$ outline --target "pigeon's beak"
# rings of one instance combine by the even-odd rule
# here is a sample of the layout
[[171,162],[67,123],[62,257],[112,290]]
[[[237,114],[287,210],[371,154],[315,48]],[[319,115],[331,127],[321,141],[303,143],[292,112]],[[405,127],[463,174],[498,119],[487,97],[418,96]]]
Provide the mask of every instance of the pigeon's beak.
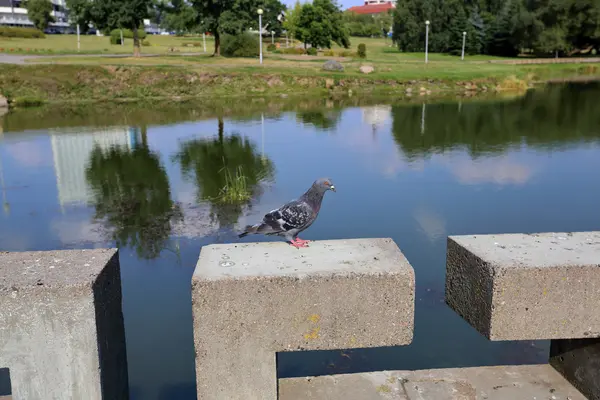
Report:
[[330,188],[333,192],[336,192],[336,190],[335,186],[331,185]]

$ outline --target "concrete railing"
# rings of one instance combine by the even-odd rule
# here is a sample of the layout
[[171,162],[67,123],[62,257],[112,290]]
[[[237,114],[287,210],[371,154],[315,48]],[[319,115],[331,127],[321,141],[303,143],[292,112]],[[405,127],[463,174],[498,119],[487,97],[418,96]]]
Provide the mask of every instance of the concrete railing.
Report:
[[83,399],[90,400],[111,399],[119,400],[128,398],[128,380],[124,330],[121,303],[120,267],[116,250],[80,250],[76,251],[63,251],[0,253],[0,397],[11,396],[13,400],[46,400]]
[[309,248],[297,249],[282,242],[203,246],[193,278],[192,292],[198,399],[255,399],[266,400],[277,399],[276,353],[286,351],[359,348],[410,344],[412,340],[415,286],[413,269],[392,239],[314,241]]
[[449,237],[447,255],[446,303],[483,335],[492,340],[534,340],[551,339],[550,364],[589,399],[600,399],[600,231],[571,233],[519,234],[462,236]]

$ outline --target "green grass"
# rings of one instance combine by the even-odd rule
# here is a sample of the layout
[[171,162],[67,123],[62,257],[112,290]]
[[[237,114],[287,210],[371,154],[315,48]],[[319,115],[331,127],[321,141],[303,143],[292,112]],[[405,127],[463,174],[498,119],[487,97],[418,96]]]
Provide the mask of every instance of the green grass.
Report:
[[[48,35],[43,39],[5,38],[0,36],[0,53],[31,54],[77,54],[77,35]],[[195,47],[185,45],[196,42],[202,43],[202,37],[183,37],[155,35],[147,35],[146,39],[151,45],[142,47],[142,53],[162,54],[170,53],[172,48],[177,52],[203,53],[203,46]],[[80,54],[129,54],[133,52],[133,39],[125,39],[124,45],[110,45],[110,36],[99,37],[95,35],[80,35],[81,49]],[[211,52],[214,45],[212,37],[206,37],[207,52]]]
[[225,185],[221,190],[220,196],[217,200],[226,204],[241,204],[251,199],[251,193],[247,184],[247,180],[243,173],[241,166],[236,169],[235,175],[234,177],[227,168],[224,168]]
[[[410,87],[416,96],[424,88],[437,93],[470,90],[474,84],[481,90],[500,88],[508,90],[522,90],[533,82],[600,75],[595,64],[526,64],[492,63],[487,61],[502,59],[485,56],[469,57],[463,61],[458,57],[440,54],[431,54],[429,63],[425,64],[421,53],[402,53],[381,39],[353,39],[353,48],[363,41],[367,46],[367,59],[337,58],[345,67],[345,72],[329,72],[321,70],[325,58],[267,53],[263,65],[253,58],[234,58],[212,57],[208,54],[176,55],[163,53],[152,57],[135,58],[127,54],[117,57],[105,57],[94,55],[34,58],[27,61],[30,65],[20,66],[0,64],[0,93],[13,101],[19,98],[39,99],[45,102],[99,101],[168,98],[172,99],[223,96],[290,94],[324,94],[330,92],[347,93],[351,89],[353,93],[403,91]],[[178,38],[170,36],[149,36],[150,40],[161,40],[164,48],[176,42],[182,44],[202,38]],[[366,64],[373,65],[375,72],[367,75],[360,73],[359,67]],[[65,35],[47,36],[56,40],[69,38]],[[108,38],[92,37],[85,38],[108,42]]]

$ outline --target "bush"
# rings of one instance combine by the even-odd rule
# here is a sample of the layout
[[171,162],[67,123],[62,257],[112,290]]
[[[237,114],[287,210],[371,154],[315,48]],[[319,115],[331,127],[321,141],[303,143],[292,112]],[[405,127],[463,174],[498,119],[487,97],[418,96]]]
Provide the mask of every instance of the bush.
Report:
[[284,49],[283,50],[283,54],[292,54],[301,55],[306,53],[306,51],[304,49],[300,48],[286,48]]
[[344,57],[355,57],[356,55],[357,54],[349,50],[343,50],[338,53],[339,56]]
[[0,37],[28,38],[45,38],[45,34],[41,31],[37,29],[33,28],[27,28],[0,26]]
[[[129,29],[123,29],[123,38],[133,39],[133,32]],[[138,35],[139,39],[145,39],[147,35],[145,31],[142,29],[138,29]],[[120,34],[120,29],[115,29],[110,32],[110,37],[115,36],[120,38],[121,32]]]
[[274,44],[269,44],[267,47],[267,51],[271,51],[272,52],[278,49],[277,48]]
[[334,50],[330,49],[325,51],[324,52],[324,56],[335,56],[335,54]]
[[311,47],[309,48],[308,48],[306,52],[308,55],[315,56],[318,54],[318,50],[316,48],[312,47]]
[[221,54],[226,57],[259,57],[259,40],[257,36],[247,33],[243,33],[238,35],[223,35],[221,46]]
[[366,58],[366,46],[364,43],[360,43],[358,46],[357,53],[358,57],[363,58],[363,59]]

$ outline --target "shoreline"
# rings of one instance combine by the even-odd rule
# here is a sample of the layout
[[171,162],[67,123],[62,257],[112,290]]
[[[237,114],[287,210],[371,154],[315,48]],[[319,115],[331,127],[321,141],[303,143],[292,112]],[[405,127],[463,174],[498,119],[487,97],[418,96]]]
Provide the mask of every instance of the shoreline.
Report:
[[334,96],[394,96],[434,98],[455,95],[469,97],[494,93],[524,93],[531,87],[557,82],[600,81],[600,71],[593,65],[567,64],[530,68],[513,69],[486,76],[474,76],[469,79],[467,74],[458,75],[449,70],[447,78],[394,77],[391,73],[378,73],[367,75],[340,72],[334,73],[307,71],[303,73],[260,72],[252,71],[210,71],[199,69],[168,66],[90,65],[57,64],[43,65],[6,65],[0,65],[0,94],[6,98],[11,109],[48,105],[92,104],[109,102],[120,103],[133,103],[143,101],[170,101],[174,102],[237,99],[269,97],[276,98],[312,96],[324,98]]

